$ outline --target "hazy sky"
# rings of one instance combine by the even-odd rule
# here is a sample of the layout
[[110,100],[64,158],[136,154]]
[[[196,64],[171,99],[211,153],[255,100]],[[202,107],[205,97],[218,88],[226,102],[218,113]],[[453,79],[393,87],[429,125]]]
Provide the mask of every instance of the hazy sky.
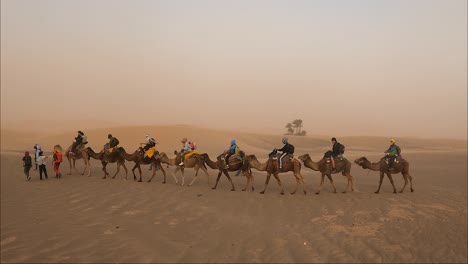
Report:
[[78,119],[106,120],[123,124],[189,124],[211,127],[260,131],[283,132],[285,123],[301,117],[309,134],[414,136],[467,138],[467,0],[433,1],[428,0],[284,1],[150,1],[83,0],[31,1],[1,0],[1,116],[3,125],[11,121],[40,119],[51,120]]

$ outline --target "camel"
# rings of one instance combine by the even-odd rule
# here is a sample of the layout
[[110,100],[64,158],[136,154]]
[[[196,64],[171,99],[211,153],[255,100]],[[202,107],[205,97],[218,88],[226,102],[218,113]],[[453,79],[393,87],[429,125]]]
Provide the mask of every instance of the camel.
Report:
[[72,145],[70,145],[64,155],[67,157],[69,165],[69,173],[66,175],[71,175],[71,172],[72,168],[77,172],[79,173],[76,168],[75,166],[76,160],[80,159],[84,159],[85,167],[81,175],[84,175],[86,170],[88,169],[88,175],[87,173],[88,178],[90,175],[91,167],[89,161],[89,156],[87,152],[86,152],[84,148],[76,148],[74,154],[70,154],[71,149]]
[[158,158],[161,162],[172,166],[176,166],[176,168],[171,174],[174,179],[176,184],[178,184],[177,176],[176,178],[175,174],[180,170],[182,174],[182,181],[181,186],[184,186],[185,182],[184,169],[187,168],[193,168],[195,171],[195,176],[191,182],[188,186],[192,186],[196,179],[198,175],[199,169],[202,169],[206,176],[207,176],[208,184],[210,184],[209,175],[203,159],[203,155],[197,154],[193,155],[189,158],[184,160],[184,167],[178,166],[181,160],[180,152],[174,151],[176,157],[170,160],[167,155],[163,152],[159,153],[156,158]]
[[[246,165],[243,160],[239,160],[239,157],[245,156],[243,154],[239,155],[234,155],[230,157],[228,163],[229,163],[229,167],[230,168],[226,169],[226,164],[224,159],[226,153],[223,154],[217,157],[217,162],[213,161],[209,158],[208,154],[203,154],[205,163],[211,168],[213,169],[217,169],[219,171],[218,174],[215,186],[211,189],[216,189],[221,176],[223,174],[227,177],[232,186],[231,191],[235,191],[235,187],[234,186],[231,178],[228,172],[229,171],[237,171],[241,168],[244,173],[245,176],[246,172],[247,167],[244,165]],[[245,189],[242,190],[245,191]]]
[[104,149],[99,152],[100,153],[95,153],[93,149],[91,147],[87,147],[86,150],[89,156],[95,159],[101,160],[103,167],[102,169],[104,173],[104,175],[102,179],[107,179],[105,178],[109,175],[106,169],[106,167],[108,163],[117,163],[117,170],[112,179],[115,179],[116,175],[118,174],[120,170],[120,165],[121,167],[122,165],[125,170],[126,175],[125,176],[125,180],[127,180],[127,177],[128,171],[125,165],[125,155],[124,157],[125,150],[121,147],[115,147],[111,154],[105,155],[104,150]]
[[378,190],[374,193],[378,194],[380,190],[385,173],[388,177],[393,187],[393,193],[397,193],[391,174],[396,174],[401,173],[405,182],[403,188],[398,192],[402,193],[407,185],[409,178],[410,184],[410,188],[411,192],[415,192],[412,186],[412,178],[409,173],[409,163],[405,159],[401,158],[398,163],[396,161],[393,165],[393,170],[390,171],[388,165],[385,160],[385,157],[380,159],[380,161],[376,163],[372,163],[365,157],[360,158],[353,161],[358,165],[365,169],[368,169],[374,171],[380,171],[380,180]]
[[134,177],[134,180],[136,180],[135,169],[138,168],[140,175],[139,181],[137,182],[142,182],[142,177],[141,164],[145,165],[152,164],[153,164],[152,170],[153,172],[152,176],[148,181],[149,183],[153,179],[156,173],[156,169],[158,166],[161,170],[164,176],[164,180],[162,183],[166,183],[166,174],[163,168],[162,167],[160,160],[156,158],[156,153],[150,158],[146,157],[145,159],[144,157],[144,153],[142,149],[138,148],[134,153],[130,154],[126,153],[124,149],[123,148],[124,153],[123,153],[126,160],[135,162],[135,166],[132,168],[132,172]]
[[[309,154],[305,154],[298,157],[304,164],[304,166],[309,168],[315,171],[321,171],[321,180],[319,189],[315,194],[319,194],[322,189],[324,181],[326,175],[333,187],[335,193],[337,193],[335,185],[331,175],[332,167],[330,161],[324,158],[317,162],[313,162]],[[350,173],[351,169],[351,162],[345,159],[341,160],[335,160],[335,165],[336,173],[342,173],[343,176],[347,178],[348,182],[347,186],[347,190],[354,191],[354,180]],[[343,193],[347,193],[344,190]]]
[[[290,194],[295,194],[299,186],[300,181],[302,183],[303,189],[304,194],[306,194],[305,183],[303,178],[300,172],[301,168],[301,163],[296,159],[288,160],[287,156],[283,161],[283,168],[279,169],[278,157],[281,155],[279,154],[275,155],[270,155],[268,160],[264,163],[259,162],[255,155],[249,155],[245,157],[245,161],[248,165],[248,169],[253,168],[259,171],[267,171],[267,178],[265,184],[264,190],[259,193],[264,194],[269,181],[272,174],[276,179],[281,189],[280,195],[284,195],[284,190],[278,174],[292,171],[296,180],[296,189]],[[247,173],[247,182],[246,186],[243,191],[247,189],[250,181],[252,183],[252,192],[253,190],[253,177],[251,173]]]

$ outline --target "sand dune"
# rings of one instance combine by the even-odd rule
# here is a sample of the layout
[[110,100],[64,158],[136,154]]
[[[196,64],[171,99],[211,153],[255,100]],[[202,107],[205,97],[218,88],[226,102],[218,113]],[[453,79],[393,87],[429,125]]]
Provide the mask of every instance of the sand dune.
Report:
[[[226,179],[222,178],[217,190],[209,189],[214,183],[216,171],[210,170],[210,185],[202,174],[192,187],[177,186],[168,173],[167,184],[161,184],[162,178],[160,171],[152,183],[125,181],[123,172],[113,180],[103,180],[100,163],[92,159],[91,177],[82,176],[75,173],[60,180],[51,177],[46,181],[39,181],[37,172],[32,171],[33,179],[27,183],[21,169],[21,151],[31,150],[34,143],[41,143],[46,151],[58,143],[65,145],[75,136],[73,132],[36,136],[2,130],[1,178],[1,262],[8,262],[282,262],[415,262],[466,263],[468,259],[467,240],[467,160],[466,141],[417,139],[398,139],[407,159],[411,162],[411,173],[414,178],[414,193],[392,194],[390,184],[386,178],[381,193],[376,195],[379,173],[366,171],[356,166],[351,168],[356,182],[356,193],[334,194],[328,181],[320,195],[312,195],[319,185],[319,174],[306,168],[302,169],[309,195],[279,195],[279,189],[275,181],[271,180],[265,195],[257,193],[263,188],[266,177],[264,173],[254,171],[256,191],[252,192],[241,192],[246,177],[232,175],[237,191],[232,192]],[[155,127],[126,127],[86,131],[92,148],[100,148],[104,143],[108,132],[115,134],[127,149],[135,148],[147,132],[158,138],[160,150],[170,152],[180,147],[180,138],[186,136],[196,141],[202,151],[214,156],[225,148],[233,136],[247,152],[256,154],[262,162],[271,148],[280,146],[281,135],[260,135],[182,126],[159,126]],[[376,161],[387,144],[388,138],[345,137],[340,140],[347,146],[346,156],[351,159],[364,155]],[[290,137],[296,146],[297,154],[311,153],[314,159],[319,159],[329,146],[328,138]],[[291,174],[282,174],[281,178],[287,192],[293,189],[295,182]],[[334,175],[338,190],[343,190],[346,183],[342,176]],[[194,177],[193,170],[186,170],[186,181]],[[394,176],[398,188],[404,183],[400,176]],[[150,173],[145,165],[143,172],[146,181]],[[115,173],[115,165],[109,165],[110,173]],[[62,166],[62,171],[68,171],[66,161]],[[84,168],[79,161],[78,169]]]

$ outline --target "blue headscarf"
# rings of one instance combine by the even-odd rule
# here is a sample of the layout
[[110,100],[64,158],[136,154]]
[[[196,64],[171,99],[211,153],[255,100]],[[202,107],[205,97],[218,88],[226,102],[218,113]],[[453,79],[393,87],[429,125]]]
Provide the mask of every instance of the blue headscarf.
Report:
[[235,145],[236,144],[236,140],[234,139],[231,140],[231,145]]

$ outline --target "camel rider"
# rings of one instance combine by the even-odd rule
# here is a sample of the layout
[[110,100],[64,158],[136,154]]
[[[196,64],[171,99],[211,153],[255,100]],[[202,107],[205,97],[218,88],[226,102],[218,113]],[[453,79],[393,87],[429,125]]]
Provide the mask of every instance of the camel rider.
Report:
[[180,153],[181,157],[181,161],[179,165],[179,166],[183,166],[184,164],[184,159],[185,155],[186,155],[194,150],[191,145],[187,138],[183,138],[180,142],[184,144],[184,146],[181,152]]
[[333,144],[332,150],[331,153],[332,172],[333,173],[337,172],[336,171],[335,162],[335,158],[340,157],[338,158],[342,159],[344,151],[344,147],[341,143],[337,142],[337,140],[334,136],[331,140],[331,141]]
[[71,149],[70,154],[75,155],[74,151],[82,144],[84,145],[88,143],[87,140],[87,138],[82,131],[78,131],[78,134],[73,143]]
[[235,154],[239,154],[240,148],[237,146],[236,141],[237,140],[233,139],[232,138],[230,148],[225,152],[227,152],[225,156],[225,164],[226,164],[225,168],[228,169],[229,167],[228,162],[230,157]]
[[401,151],[399,147],[399,146],[396,145],[396,141],[393,139],[391,139],[390,142],[391,144],[387,151],[384,152],[388,158],[388,160],[389,170],[393,170],[393,165],[395,161],[395,159],[399,156]]
[[143,150],[146,151],[152,147],[155,147],[157,143],[156,142],[154,138],[150,137],[150,135],[148,134],[146,134],[146,143],[142,143],[145,144],[145,148],[144,146]]
[[281,170],[282,166],[282,162],[283,158],[289,154],[292,155],[294,154],[294,147],[293,145],[288,143],[288,138],[285,137],[282,139],[282,143],[285,144],[282,148],[277,150],[277,151],[281,151],[283,152],[281,156],[280,155],[279,163],[279,167]]
[[110,149],[114,148],[115,147],[119,144],[119,140],[115,137],[114,137],[110,134],[108,134],[108,137],[109,141],[104,147],[106,152]]

